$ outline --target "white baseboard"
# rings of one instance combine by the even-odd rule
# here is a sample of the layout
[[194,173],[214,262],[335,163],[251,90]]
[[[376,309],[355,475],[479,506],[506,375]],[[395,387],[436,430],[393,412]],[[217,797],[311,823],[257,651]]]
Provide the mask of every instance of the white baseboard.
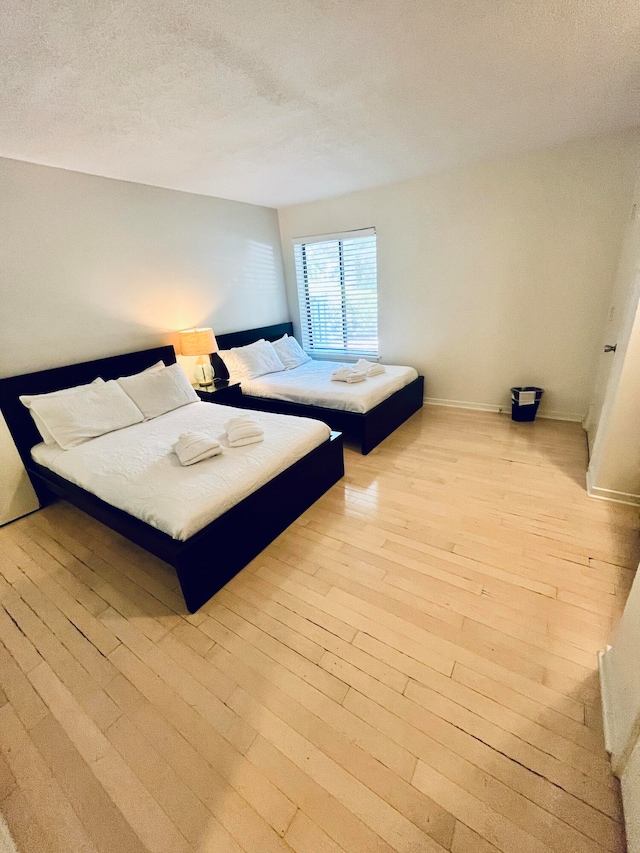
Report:
[[537,417],[544,419],[549,419],[572,422],[583,423],[584,415],[570,412],[552,411],[542,411],[538,413]]
[[588,495],[593,498],[615,502],[635,506],[640,506],[640,495],[626,493],[594,486],[591,480],[589,469],[586,475],[586,483]]
[[[431,405],[499,413],[503,412],[507,413],[510,412],[510,405],[503,406],[495,404],[481,403],[426,397],[423,402],[427,405]],[[577,422],[582,422],[584,415],[576,413],[553,411],[544,411],[538,413],[537,417],[545,419],[550,419]]]
[[601,651],[598,655],[599,674],[601,693],[601,699],[605,747],[606,751],[611,754],[613,746],[613,730],[614,722],[609,677],[610,651],[612,646],[607,646],[606,651]]

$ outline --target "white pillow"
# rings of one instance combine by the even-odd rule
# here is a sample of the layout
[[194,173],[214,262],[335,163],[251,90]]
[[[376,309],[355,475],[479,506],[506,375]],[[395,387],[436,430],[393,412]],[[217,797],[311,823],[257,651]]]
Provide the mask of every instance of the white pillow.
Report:
[[151,373],[157,372],[162,369],[166,366],[162,360],[160,360],[153,365],[135,374],[132,374],[125,377],[119,377],[117,381],[124,378],[130,378],[139,377],[147,375]]
[[32,409],[32,404],[35,400],[47,398],[53,398],[72,394],[94,385],[100,385],[105,384],[103,378],[97,378],[91,383],[87,384],[38,395],[23,395],[19,397],[20,401],[28,408],[36,426],[45,444],[49,446],[55,445],[56,441],[43,421],[37,413]]
[[160,359],[158,362],[140,372],[143,373],[147,373],[156,372],[166,367],[165,363]]
[[63,449],[68,450],[88,440],[112,431],[126,427],[144,420],[142,413],[132,400],[127,396],[114,379],[104,383],[88,385],[72,394],[36,399],[31,403],[32,410],[40,417],[55,440]]
[[282,338],[272,343],[272,345],[286,370],[292,369],[312,360],[302,349],[296,339],[285,334]]
[[238,348],[232,348],[231,352],[235,357],[243,378],[248,379],[253,379],[266,374],[284,371],[284,366],[270,342],[263,339],[246,346]]
[[200,399],[187,378],[181,366],[176,363],[155,371],[147,371],[128,377],[123,377],[117,380],[120,386],[131,399],[142,413],[145,420],[154,418],[192,402],[196,402]]
[[240,382],[243,377],[235,356],[231,350],[226,351],[221,350],[216,353],[218,354],[227,368],[229,375],[229,382]]

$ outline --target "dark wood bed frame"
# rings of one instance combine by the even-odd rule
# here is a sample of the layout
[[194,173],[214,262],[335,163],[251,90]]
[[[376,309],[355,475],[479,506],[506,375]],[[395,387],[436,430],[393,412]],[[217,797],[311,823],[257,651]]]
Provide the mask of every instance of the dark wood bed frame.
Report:
[[[266,411],[315,418],[323,421],[333,428],[359,443],[362,453],[366,455],[424,405],[424,376],[418,376],[415,380],[397,391],[385,400],[364,414],[343,411],[326,407],[309,405],[246,395],[245,407]],[[244,346],[263,338],[272,342],[286,334],[293,335],[293,324],[289,322],[265,327],[217,336],[218,347],[223,350]]]
[[344,475],[342,436],[337,432],[319,446],[187,540],[179,541],[123,511],[112,506],[33,461],[30,451],[41,439],[29,412],[18,399],[19,395],[45,393],[87,383],[99,376],[106,380],[138,372],[162,359],[167,364],[175,363],[174,347],[166,346],[0,380],[0,408],[41,504],[45,505],[58,495],[166,562],[175,568],[188,610],[193,613],[223,586],[325,492]]

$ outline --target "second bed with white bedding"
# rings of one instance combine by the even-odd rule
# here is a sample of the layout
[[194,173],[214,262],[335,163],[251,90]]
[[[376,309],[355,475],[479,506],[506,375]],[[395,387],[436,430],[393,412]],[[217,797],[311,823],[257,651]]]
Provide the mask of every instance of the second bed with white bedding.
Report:
[[416,379],[419,375],[414,368],[402,366],[386,366],[384,373],[353,384],[331,380],[331,374],[342,365],[336,362],[320,361],[311,361],[292,369],[268,374],[255,379],[241,379],[242,390],[244,395],[364,414]]
[[[184,541],[327,440],[331,432],[327,425],[317,420],[260,412],[251,412],[205,402],[195,402],[148,421],[95,438],[68,451],[38,443],[30,452],[36,462],[114,506],[138,518],[178,540]],[[201,432],[220,441],[225,449],[220,456],[186,467],[181,465],[172,447],[181,434],[190,431]],[[224,433],[225,423],[235,415],[254,418],[264,431],[264,442],[230,449]]]

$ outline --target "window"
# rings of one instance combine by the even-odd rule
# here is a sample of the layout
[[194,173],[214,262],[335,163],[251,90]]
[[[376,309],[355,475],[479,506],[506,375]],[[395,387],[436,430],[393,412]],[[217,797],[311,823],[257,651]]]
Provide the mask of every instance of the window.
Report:
[[294,240],[294,245],[303,348],[309,353],[346,354],[378,356],[376,233],[371,229]]

